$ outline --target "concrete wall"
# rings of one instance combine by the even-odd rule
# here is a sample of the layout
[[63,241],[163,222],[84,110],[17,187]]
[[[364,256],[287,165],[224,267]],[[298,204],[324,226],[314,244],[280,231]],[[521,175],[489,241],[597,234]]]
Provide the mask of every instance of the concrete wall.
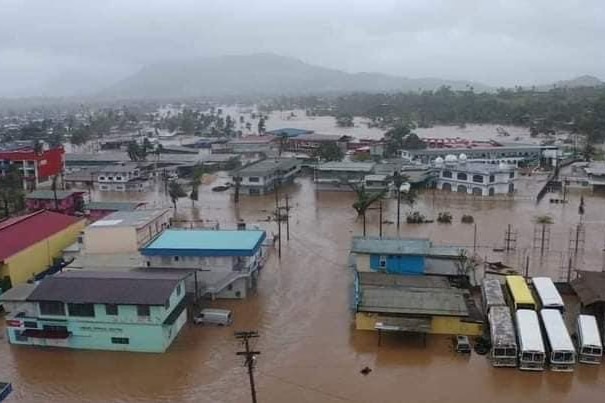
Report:
[[370,255],[368,254],[355,254],[356,262],[356,270],[359,272],[367,272],[372,271],[370,265]]
[[135,229],[131,227],[91,226],[86,229],[84,233],[84,250],[86,254],[122,253],[139,251],[136,236]]
[[0,278],[8,275],[11,279],[12,285],[24,283],[29,279],[48,268],[53,262],[53,258],[57,258],[61,256],[62,250],[76,242],[79,235],[85,225],[85,220],[80,220],[63,230],[37,243],[6,259],[4,267],[0,270]]

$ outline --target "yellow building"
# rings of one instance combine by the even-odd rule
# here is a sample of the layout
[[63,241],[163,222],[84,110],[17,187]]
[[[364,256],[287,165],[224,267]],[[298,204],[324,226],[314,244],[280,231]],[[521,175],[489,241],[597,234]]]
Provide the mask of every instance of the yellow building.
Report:
[[357,330],[377,330],[411,332],[430,334],[459,334],[473,336],[482,335],[483,325],[482,318],[474,313],[463,290],[451,287],[446,277],[428,276],[410,276],[365,272],[357,272],[355,285],[356,291],[356,307],[355,322]]
[[77,241],[78,237],[85,226],[85,220],[80,218],[49,211],[42,210],[31,214],[13,218],[0,222],[0,282],[7,288],[6,283],[14,285],[24,283],[53,264],[54,259],[60,257],[63,249]]

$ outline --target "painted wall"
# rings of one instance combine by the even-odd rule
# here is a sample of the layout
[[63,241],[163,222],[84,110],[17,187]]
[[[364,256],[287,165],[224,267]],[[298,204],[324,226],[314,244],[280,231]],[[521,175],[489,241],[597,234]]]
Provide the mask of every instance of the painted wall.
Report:
[[457,335],[456,334],[472,336],[480,336],[483,332],[483,326],[479,323],[473,323],[463,322],[461,318],[457,317],[439,316],[434,316],[431,323],[432,329],[431,333],[434,334]]
[[355,254],[356,264],[356,270],[360,272],[368,272],[372,271],[370,264],[370,255],[368,254]]
[[37,243],[6,259],[7,270],[13,285],[24,283],[33,276],[47,269],[53,262],[53,258],[57,258],[61,256],[62,250],[76,242],[78,237],[85,226],[85,220],[80,220],[67,228],[42,241]]
[[135,230],[133,227],[115,227],[91,226],[86,229],[84,233],[84,243],[85,253],[90,254],[138,252],[138,248]]
[[[424,256],[412,255],[370,255],[370,266],[373,271],[386,271],[387,273],[398,274],[424,274]],[[386,267],[381,266],[381,256],[386,262]]]

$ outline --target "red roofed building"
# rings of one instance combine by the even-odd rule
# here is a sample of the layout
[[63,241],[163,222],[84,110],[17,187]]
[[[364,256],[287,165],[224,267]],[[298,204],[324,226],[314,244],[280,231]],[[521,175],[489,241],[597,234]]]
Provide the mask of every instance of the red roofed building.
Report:
[[25,146],[5,149],[0,149],[0,176],[4,175],[11,165],[16,164],[21,173],[24,181],[24,189],[34,189],[41,183],[49,181],[53,176],[58,175],[64,170],[64,151],[63,147],[57,147],[43,150],[37,154],[32,146]]
[[31,214],[0,221],[0,280],[1,284],[9,283],[13,285],[23,283],[27,281],[53,264],[53,259],[60,257],[63,249],[76,242],[85,225],[85,220],[80,218],[49,211],[43,210]]

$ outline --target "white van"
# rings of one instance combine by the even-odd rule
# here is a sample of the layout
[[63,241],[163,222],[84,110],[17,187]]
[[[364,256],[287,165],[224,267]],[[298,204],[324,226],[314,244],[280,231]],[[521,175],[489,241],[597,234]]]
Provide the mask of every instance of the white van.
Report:
[[195,324],[201,325],[208,324],[213,324],[221,326],[228,326],[232,324],[233,320],[232,313],[230,310],[220,309],[203,309],[193,320]]

